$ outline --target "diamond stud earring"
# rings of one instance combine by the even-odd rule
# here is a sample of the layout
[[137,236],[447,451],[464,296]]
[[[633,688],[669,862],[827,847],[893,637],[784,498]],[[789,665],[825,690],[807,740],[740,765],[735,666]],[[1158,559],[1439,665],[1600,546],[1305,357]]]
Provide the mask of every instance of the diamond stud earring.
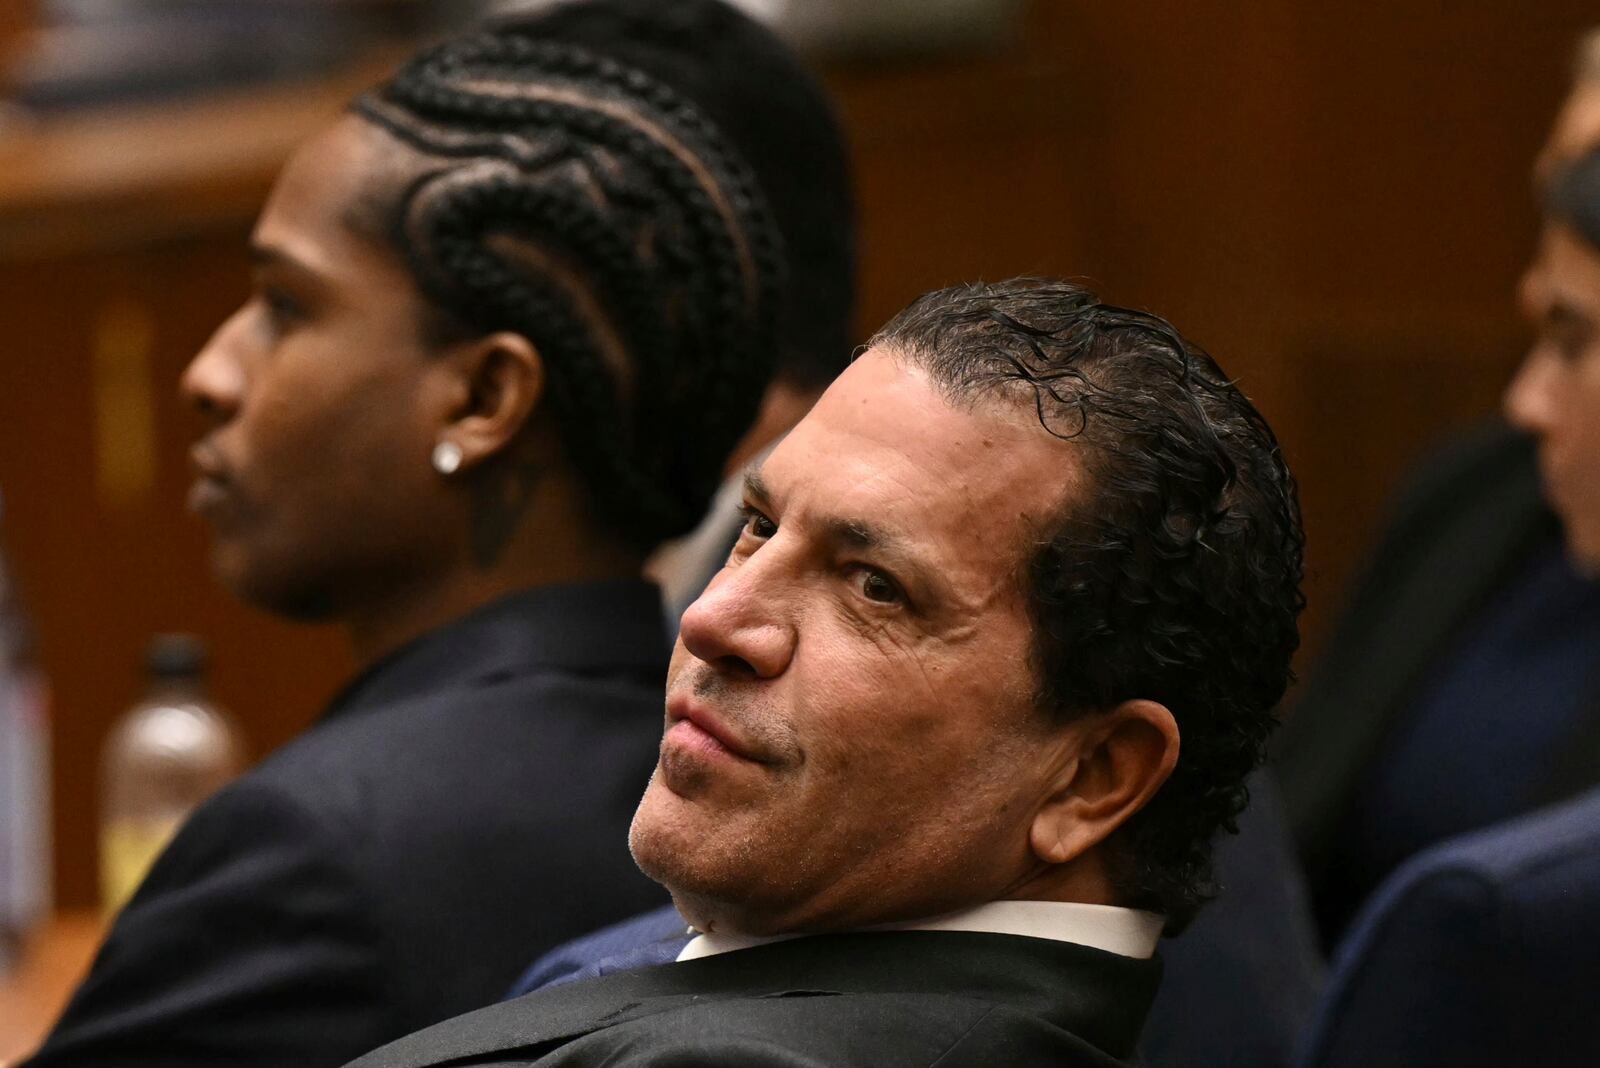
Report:
[[447,440],[438,443],[433,450],[431,456],[432,467],[441,475],[449,475],[459,470],[463,457],[461,446]]

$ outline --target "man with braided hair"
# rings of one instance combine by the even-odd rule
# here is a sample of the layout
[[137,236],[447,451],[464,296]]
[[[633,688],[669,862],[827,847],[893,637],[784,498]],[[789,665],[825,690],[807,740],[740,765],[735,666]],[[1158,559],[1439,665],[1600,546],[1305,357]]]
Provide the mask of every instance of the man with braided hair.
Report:
[[[332,1065],[434,1021],[499,999],[529,958],[566,939],[666,898],[628,859],[627,822],[656,759],[666,646],[658,592],[638,577],[647,554],[697,522],[801,317],[785,275],[823,267],[788,257],[785,236],[840,204],[835,233],[850,226],[842,146],[820,89],[765,29],[714,0],[600,0],[486,28],[426,52],[299,151],[284,170],[253,233],[254,293],[187,368],[182,391],[211,424],[193,452],[198,475],[190,503],[212,528],[214,569],[244,599],[292,618],[341,623],[364,670],[315,726],[199,809],[152,869],[33,1065]],[[843,317],[849,302],[806,311]]]

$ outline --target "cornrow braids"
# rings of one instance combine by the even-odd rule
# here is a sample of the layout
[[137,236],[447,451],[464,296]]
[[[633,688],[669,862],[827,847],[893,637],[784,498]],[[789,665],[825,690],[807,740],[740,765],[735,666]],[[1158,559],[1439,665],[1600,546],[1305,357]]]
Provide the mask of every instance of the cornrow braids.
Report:
[[450,327],[468,336],[506,329],[524,336],[539,350],[565,450],[589,489],[598,517],[643,551],[696,525],[720,479],[725,459],[749,424],[772,372],[775,321],[782,290],[781,242],[754,176],[724,137],[691,103],[647,74],[588,51],[501,28],[446,43],[417,57],[384,86],[356,101],[352,110],[420,153],[427,163],[384,209],[386,234],[407,259],[421,289]]

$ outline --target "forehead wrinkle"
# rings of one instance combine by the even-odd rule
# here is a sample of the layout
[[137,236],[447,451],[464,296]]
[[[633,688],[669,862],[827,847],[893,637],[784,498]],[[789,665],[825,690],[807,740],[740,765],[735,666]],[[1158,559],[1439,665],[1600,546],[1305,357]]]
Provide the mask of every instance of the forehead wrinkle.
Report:
[[833,541],[853,548],[868,549],[883,549],[903,552],[906,547],[903,539],[863,519],[840,516],[827,516],[819,524],[825,537]]

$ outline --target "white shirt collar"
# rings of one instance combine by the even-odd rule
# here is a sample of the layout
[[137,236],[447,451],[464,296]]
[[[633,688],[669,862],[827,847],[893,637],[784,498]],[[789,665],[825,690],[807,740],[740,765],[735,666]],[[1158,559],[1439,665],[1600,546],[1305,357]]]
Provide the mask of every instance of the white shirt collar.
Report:
[[[923,920],[881,925],[868,929],[875,931],[961,931],[1017,935],[1069,942],[1125,956],[1143,959],[1153,955],[1164,924],[1163,918],[1155,913],[1113,906],[1065,902],[1005,900]],[[690,960],[803,936],[754,937],[733,933],[721,934],[697,933],[678,955],[677,961]]]

